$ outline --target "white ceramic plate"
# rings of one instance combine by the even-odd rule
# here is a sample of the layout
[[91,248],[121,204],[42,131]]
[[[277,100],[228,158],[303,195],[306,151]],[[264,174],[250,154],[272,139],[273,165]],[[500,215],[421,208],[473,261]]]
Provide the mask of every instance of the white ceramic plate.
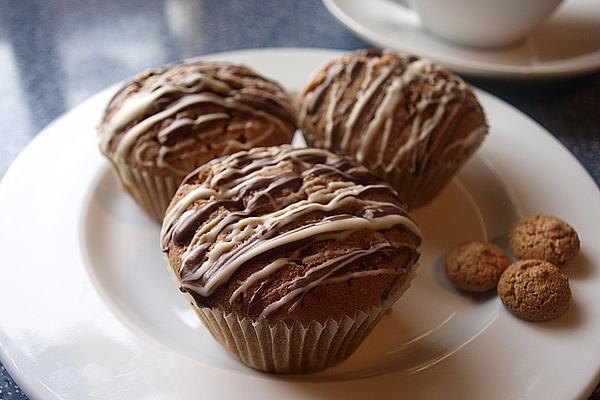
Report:
[[455,45],[438,38],[422,30],[416,16],[401,6],[394,0],[322,0],[330,12],[344,24],[364,39],[378,46],[391,48],[420,55],[436,61],[459,73],[481,76],[523,78],[542,78],[575,75],[593,71],[600,69],[600,7],[597,0],[565,0],[558,10],[543,24],[518,45],[496,49],[483,50]]
[[[469,399],[544,398],[581,399],[594,388],[600,365],[600,249],[596,240],[600,235],[600,194],[592,180],[574,158],[543,129],[517,111],[488,94],[478,91],[493,130],[483,147],[435,202],[414,214],[424,232],[422,263],[413,285],[350,359],[317,375],[302,377],[271,376],[250,370],[228,356],[205,331],[171,280],[158,247],[159,227],[149,219],[121,192],[97,148],[94,128],[114,87],[93,97],[46,128],[15,161],[0,186],[0,356],[6,368],[32,399],[162,399],[233,398],[254,399],[277,398],[458,398]],[[519,216],[539,212],[556,214],[571,222],[582,237],[582,254],[565,268],[574,292],[574,307],[558,320],[537,324],[520,321],[508,313],[494,295],[466,296],[451,289],[440,270],[444,253],[458,242],[471,239],[500,239]],[[246,63],[298,90],[312,70],[340,53],[320,50],[282,49],[224,53],[212,57]]]

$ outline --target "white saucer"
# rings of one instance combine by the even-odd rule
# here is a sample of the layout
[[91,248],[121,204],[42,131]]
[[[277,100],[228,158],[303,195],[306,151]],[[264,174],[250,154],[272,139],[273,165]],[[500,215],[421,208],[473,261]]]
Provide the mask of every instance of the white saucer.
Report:
[[566,0],[549,20],[542,25],[520,44],[505,48],[486,50],[459,46],[443,40],[421,29],[418,20],[414,14],[391,0],[322,0],[330,12],[344,24],[364,39],[378,46],[392,48],[432,59],[459,73],[479,76],[525,78],[544,78],[575,75],[600,70],[600,6],[597,0]]
[[[478,92],[493,130],[482,148],[434,203],[414,214],[424,233],[421,264],[412,286],[350,359],[321,373],[302,377],[271,376],[250,370],[229,356],[206,332],[172,282],[163,261],[158,244],[159,227],[147,218],[118,188],[105,160],[98,153],[94,127],[115,87],[94,96],[47,127],[14,162],[0,186],[0,358],[11,375],[32,399],[241,399],[426,398],[430,399],[581,398],[593,390],[600,371],[600,250],[596,243],[600,233],[600,194],[592,179],[572,156],[542,128],[517,111],[489,94]],[[558,320],[535,324],[518,320],[505,310],[495,295],[467,296],[452,289],[440,271],[445,252],[459,242],[472,239],[500,239],[519,216],[540,212],[557,214],[573,224],[582,238],[582,254],[563,269],[570,277],[575,300],[572,309]],[[304,49],[280,49],[223,53],[212,57],[246,63],[297,91],[314,68],[336,56],[339,52]]]

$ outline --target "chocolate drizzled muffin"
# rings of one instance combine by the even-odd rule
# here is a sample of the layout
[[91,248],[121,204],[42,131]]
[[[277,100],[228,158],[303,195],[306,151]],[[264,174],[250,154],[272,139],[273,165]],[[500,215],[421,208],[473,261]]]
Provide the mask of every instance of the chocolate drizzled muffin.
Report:
[[313,76],[300,95],[302,104],[298,122],[309,145],[327,149],[335,153],[352,156],[390,183],[411,208],[422,205],[433,199],[481,143],[488,130],[483,111],[472,90],[458,77],[441,66],[420,58],[387,50],[359,50],[347,54],[327,64]]
[[394,190],[351,159],[318,149],[299,149],[284,146],[255,149],[215,160],[193,172],[179,188],[165,216],[161,234],[162,245],[181,290],[190,295],[192,305],[217,341],[246,364],[256,369],[285,373],[305,373],[322,369],[349,356],[408,285],[418,258],[419,231]]
[[263,77],[245,66],[221,63],[199,61],[190,63],[181,63],[143,72],[120,89],[109,103],[99,127],[100,149],[113,165],[122,186],[152,218],[161,221],[170,200],[185,175],[199,166],[215,158],[253,147],[290,143],[295,129],[295,110],[289,97],[278,84]]

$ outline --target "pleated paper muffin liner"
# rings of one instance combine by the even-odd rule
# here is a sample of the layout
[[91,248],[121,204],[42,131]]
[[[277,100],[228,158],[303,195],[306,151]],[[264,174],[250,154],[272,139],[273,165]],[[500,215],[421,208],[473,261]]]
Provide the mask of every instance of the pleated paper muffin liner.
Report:
[[394,177],[393,185],[402,200],[408,205],[411,210],[427,204],[435,198],[450,181],[456,172],[463,166],[467,159],[466,157],[463,161],[450,164],[437,166],[434,168],[429,168],[425,173],[417,175],[406,170],[399,171]]
[[408,288],[415,275],[413,266],[403,282],[394,289],[383,303],[365,310],[359,310],[352,315],[343,315],[335,319],[329,319],[324,322],[314,321],[303,324],[298,321],[290,323],[279,320],[273,324],[266,318],[252,319],[233,312],[228,313],[216,308],[194,308],[197,314],[214,337],[223,347],[249,367],[266,372],[296,374],[316,372],[338,363],[352,354],[394,303]]
[[[141,169],[125,165],[115,166],[113,162],[113,166],[119,176],[122,188],[129,193],[143,210],[152,218],[161,223],[166,210],[180,183],[183,178],[181,177],[160,176]],[[122,183],[126,178],[128,185]]]

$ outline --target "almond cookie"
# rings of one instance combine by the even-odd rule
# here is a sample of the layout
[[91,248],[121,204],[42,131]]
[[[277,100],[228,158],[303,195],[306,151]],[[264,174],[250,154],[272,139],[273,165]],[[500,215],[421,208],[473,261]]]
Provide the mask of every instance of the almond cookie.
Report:
[[500,278],[497,289],[500,298],[507,309],[520,318],[531,321],[544,321],[556,318],[568,310],[571,303],[571,292],[567,276],[561,272],[559,268],[545,260],[526,260],[511,264],[505,271]]
[[351,156],[391,184],[411,209],[431,201],[480,145],[488,131],[484,112],[473,91],[462,79],[441,66],[426,59],[385,49],[385,50],[359,50],[344,55],[323,66],[309,81],[300,95],[302,107],[299,116],[299,124],[309,145],[327,149],[335,153]]
[[179,184],[189,172],[212,159],[255,147],[290,143],[295,129],[295,109],[290,98],[279,84],[264,77],[245,66],[219,62],[198,61],[179,63],[163,67],[146,70],[124,85],[109,102],[98,130],[101,152],[110,160],[122,188],[155,220],[161,221],[167,207]]
[[486,242],[469,242],[459,245],[446,255],[445,266],[445,271],[452,284],[459,289],[472,292],[483,292],[491,290],[495,288],[502,273],[510,263],[508,258],[503,250],[498,246],[492,243]]
[[568,223],[554,216],[539,214],[520,221],[514,225],[509,235],[509,241],[512,252],[517,258],[522,260],[529,259],[538,259],[545,260],[560,267],[578,254],[580,246],[579,238],[575,230]]

